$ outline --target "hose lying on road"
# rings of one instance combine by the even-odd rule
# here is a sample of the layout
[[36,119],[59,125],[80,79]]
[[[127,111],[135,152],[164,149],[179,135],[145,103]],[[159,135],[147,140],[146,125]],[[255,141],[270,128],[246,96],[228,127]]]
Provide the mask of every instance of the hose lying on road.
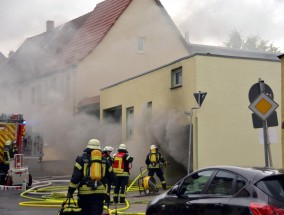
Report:
[[[66,200],[66,196],[69,183],[69,180],[56,180],[50,179],[52,180],[34,181],[33,187],[21,193],[21,196],[30,200],[31,201],[21,202],[19,204],[20,206],[33,207],[42,207],[55,208],[59,208],[63,205],[61,204]],[[121,207],[121,204],[115,205],[115,209],[110,209],[105,204],[104,209],[110,214],[126,214],[144,215],[146,212],[125,212],[130,206],[130,202],[126,199],[125,207]],[[147,170],[142,171],[131,183],[127,189],[126,192],[138,191],[140,189],[134,185],[138,179],[142,177]],[[146,204],[150,201],[145,200],[141,201],[131,202],[136,203]],[[61,184],[55,186],[54,184]],[[74,201],[77,201],[76,197]]]

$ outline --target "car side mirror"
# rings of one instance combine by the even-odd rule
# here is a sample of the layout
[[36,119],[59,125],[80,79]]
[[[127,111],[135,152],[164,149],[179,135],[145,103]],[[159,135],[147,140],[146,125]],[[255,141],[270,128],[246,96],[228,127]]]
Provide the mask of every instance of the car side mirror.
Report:
[[179,187],[178,185],[174,185],[173,189],[172,187],[172,192],[170,193],[174,194],[178,196],[180,196]]

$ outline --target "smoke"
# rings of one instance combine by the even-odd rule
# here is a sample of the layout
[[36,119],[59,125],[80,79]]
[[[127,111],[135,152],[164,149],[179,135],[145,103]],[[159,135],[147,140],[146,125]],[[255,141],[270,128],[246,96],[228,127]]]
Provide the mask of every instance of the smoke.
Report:
[[166,111],[155,111],[155,112],[148,108],[144,107],[141,115],[136,118],[135,123],[135,132],[131,140],[127,141],[127,145],[129,150],[129,153],[134,155],[133,169],[134,175],[140,174],[137,172],[141,167],[145,167],[145,160],[147,155],[150,151],[150,145],[157,145],[159,150],[165,158],[167,162],[173,163],[168,167],[168,172],[175,172],[181,168],[180,174],[183,174],[183,169],[182,167],[186,168],[188,160],[187,161],[188,153],[188,128],[186,118],[183,113],[174,110]]

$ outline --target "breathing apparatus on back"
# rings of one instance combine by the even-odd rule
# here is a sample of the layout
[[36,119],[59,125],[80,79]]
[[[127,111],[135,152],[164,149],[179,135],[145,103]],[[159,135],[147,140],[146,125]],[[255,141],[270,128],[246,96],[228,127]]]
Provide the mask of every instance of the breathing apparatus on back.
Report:
[[91,152],[89,163],[89,176],[85,182],[85,183],[93,189],[95,189],[102,184],[100,182],[104,176],[104,173],[102,165],[102,154],[99,141],[95,139],[91,139],[88,144],[87,147],[87,149],[93,150]]
[[157,158],[157,147],[155,145],[151,145],[150,150],[151,154],[150,152],[150,161],[152,164],[156,164],[158,159]]

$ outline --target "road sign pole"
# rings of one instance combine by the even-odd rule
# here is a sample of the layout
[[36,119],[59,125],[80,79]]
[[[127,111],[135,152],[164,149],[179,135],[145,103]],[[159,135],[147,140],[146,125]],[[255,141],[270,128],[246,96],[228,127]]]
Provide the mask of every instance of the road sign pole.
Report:
[[189,144],[188,159],[188,167],[187,172],[188,174],[192,171],[193,167],[192,162],[193,164],[192,160],[193,162],[192,155],[193,148],[192,145],[192,121],[193,113],[193,109],[191,109],[191,111],[189,113],[190,118],[189,131]]
[[[264,149],[265,163],[265,167],[270,167],[270,165],[268,161],[268,133],[267,124],[267,120],[263,120],[263,127],[264,143]],[[265,87],[264,80],[263,82],[260,78],[259,80],[259,84],[260,90],[261,93],[265,92]]]
[[188,158],[188,168],[187,170],[188,174],[193,171],[193,137],[192,133],[193,127],[192,123],[193,111],[195,109],[199,109],[201,106],[207,94],[207,92],[203,92],[199,91],[198,93],[194,93],[194,96],[198,104],[198,107],[193,107],[190,112],[185,112],[185,114],[189,115],[190,119],[189,126],[189,141]]
[[267,122],[265,119],[263,122],[263,126],[264,142],[264,149],[265,163],[265,167],[270,167],[268,160],[268,139],[267,126]]

